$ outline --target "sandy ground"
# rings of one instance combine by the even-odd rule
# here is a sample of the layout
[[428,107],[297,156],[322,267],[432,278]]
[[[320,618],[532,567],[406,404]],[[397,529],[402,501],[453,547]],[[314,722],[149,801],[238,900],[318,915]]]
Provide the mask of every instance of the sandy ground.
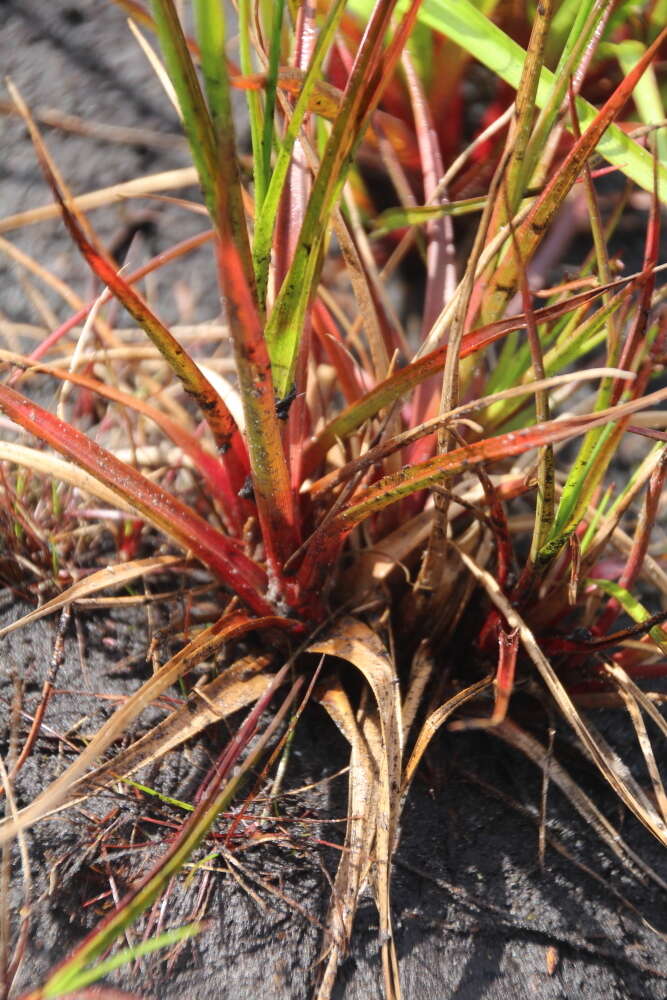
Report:
[[[537,827],[474,781],[474,776],[531,810],[538,803],[540,782],[536,769],[487,735],[447,736],[408,802],[394,874],[394,921],[405,997],[411,1000],[575,1000],[663,1000],[667,993],[667,946],[607,889],[612,886],[636,903],[648,919],[659,924],[661,905],[653,891],[633,881],[555,790],[549,797],[549,827],[577,858],[602,876],[602,885],[549,849],[544,872],[537,865]],[[92,139],[46,129],[49,146],[75,194],[188,163],[177,137],[164,148],[149,132],[177,136],[177,122],[115,6],[95,0],[54,1],[6,0],[0,4],[2,71],[11,75],[32,107],[46,106],[99,123],[150,130],[130,144]],[[268,846],[242,858],[251,873],[301,904],[311,919],[258,887],[255,900],[228,874],[211,877],[208,927],[168,972],[154,960],[120,973],[113,981],[143,997],[304,998],[311,995],[322,943],[318,922],[326,915],[327,872],[333,872],[336,852],[305,843],[297,850]],[[103,815],[107,803],[40,826],[29,836],[35,884],[33,930],[19,986],[35,989],[47,971],[101,915],[98,906],[82,906],[107,884],[81,846],[95,840],[90,815]],[[53,731],[63,731],[86,715],[85,733],[108,711],[95,692],[122,694],[134,689],[146,674],[143,629],[100,613],[81,618],[86,638],[83,664],[74,634],[69,634],[59,687],[84,694],[55,696],[46,720]],[[214,317],[218,308],[212,270],[205,252],[160,277],[150,292],[168,322]],[[2,118],[0,217],[51,201],[20,122]],[[26,679],[27,708],[36,704],[53,644],[55,622],[44,621],[0,644],[1,723],[4,728],[15,673]],[[123,203],[90,216],[106,239],[149,212],[153,226],[138,253],[150,254],[202,228],[202,219],[170,206],[146,201]],[[361,906],[351,955],[341,970],[337,996],[349,1000],[381,997],[376,913],[369,900]],[[345,762],[342,740],[316,708],[302,725],[287,786],[293,788],[335,772]],[[57,221],[3,234],[88,296],[93,286]],[[665,877],[665,856],[577,756],[564,733],[557,752],[637,851]],[[61,320],[68,314],[51,294],[41,306],[16,267],[0,256],[0,314],[14,323],[40,324],[50,308]],[[63,767],[57,740],[46,731],[16,787],[20,805]],[[340,778],[300,801],[321,818],[345,814],[345,781]],[[160,769],[162,788],[181,792],[196,773],[196,747]],[[171,895],[166,922],[174,926],[187,920],[200,886],[195,882]],[[626,720],[598,715],[597,725],[631,747]],[[314,826],[322,840],[339,840],[336,826]],[[4,600],[0,626],[21,611]],[[15,886],[20,887],[18,860],[14,858]],[[144,803],[141,808],[155,816],[165,815]]]

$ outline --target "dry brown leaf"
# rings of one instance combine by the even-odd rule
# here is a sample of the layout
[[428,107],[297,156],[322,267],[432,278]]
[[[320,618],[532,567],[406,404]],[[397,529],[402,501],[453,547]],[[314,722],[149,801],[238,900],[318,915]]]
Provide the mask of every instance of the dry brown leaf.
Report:
[[522,643],[563,715],[573,729],[593,761],[622,801],[663,845],[667,846],[667,824],[647,800],[641,801],[630,789],[627,782],[619,772],[616,763],[600,744],[580,715],[573,702],[548,660],[540,648],[531,630],[502,592],[492,575],[478,566],[473,559],[457,549],[459,557],[485,590],[491,601],[504,616],[510,628],[518,628]]
[[[80,211],[84,212],[131,198],[142,197],[156,192],[191,186],[197,183],[197,173],[195,167],[186,167],[146,176],[87,193],[71,200]],[[61,210],[57,203],[52,203],[0,219],[0,233],[55,218],[60,218]]]
[[[606,662],[604,666],[606,671],[621,685],[629,691],[660,730],[667,739],[667,721],[658,709],[651,696],[638,687],[622,667],[612,662]],[[665,695],[658,695],[659,698]]]
[[195,736],[208,726],[227,717],[259,699],[274,678],[263,671],[270,661],[267,657],[261,658],[244,657],[229,667],[219,676],[207,684],[192,690],[184,706],[176,710],[142,737],[107,762],[75,782],[56,811],[60,811],[97,793],[101,790],[161,758],[176,747]]
[[26,253],[5,239],[0,236],[0,252],[4,253],[22,268],[34,274],[61,297],[74,311],[82,308],[83,302],[64,281],[59,279]]
[[431,529],[433,514],[432,508],[421,512],[382,539],[371,548],[362,550],[359,557],[344,576],[342,586],[352,602],[359,602],[370,592],[375,592],[388,578],[427,538]]
[[540,742],[509,720],[505,721],[487,730],[488,734],[502,740],[517,749],[542,769],[548,768],[549,780],[555,784],[585,820],[629,871],[643,881],[645,875],[662,888],[667,890],[667,883],[628,846],[615,828],[598,809],[576,782]]
[[285,624],[284,620],[276,617],[250,619],[245,613],[233,612],[204,630],[182,650],[169,660],[114,712],[72,764],[31,803],[19,813],[17,820],[0,822],[0,845],[7,842],[19,832],[32,825],[63,802],[74,782],[78,780],[89,766],[95,763],[108,747],[127,731],[130,725],[151,703],[177,680],[217,650],[221,645],[253,630]]
[[404,746],[407,741],[409,733],[422,700],[423,695],[434,669],[434,662],[431,648],[427,639],[422,639],[412,659],[407,686],[407,690],[402,707],[403,734]]
[[317,1000],[330,1000],[339,964],[345,954],[350,938],[359,895],[367,878],[375,836],[379,793],[378,783],[380,762],[372,759],[368,743],[364,740],[347,697],[338,679],[332,679],[320,688],[316,696],[350,744],[351,750],[348,783],[348,816],[344,847],[333,887],[330,911],[327,923],[329,946],[327,961],[317,994]]
[[[391,927],[390,898],[390,877],[391,857],[397,832],[402,758],[402,724],[399,686],[394,667],[384,646],[378,637],[366,624],[349,617],[339,620],[327,639],[316,641],[308,651],[335,656],[351,663],[361,672],[369,684],[378,708],[381,746],[374,861],[377,869],[377,893],[385,986],[387,1000],[400,997],[400,987]],[[372,719],[372,713],[367,713],[367,717]]]
[[127,22],[128,27],[154,72],[179,119],[182,123],[183,117],[176,92],[167,72],[160,58],[140,31],[138,27],[132,19],[128,17]]
[[656,762],[651,742],[637,701],[629,690],[621,686],[619,690],[627,711],[633,724],[652,784],[655,798],[663,819],[667,821],[667,798],[659,769]]
[[183,558],[178,556],[158,556],[106,567],[77,582],[57,596],[40,607],[0,630],[0,638],[21,627],[31,624],[41,618],[58,610],[68,604],[74,604],[79,600],[106,588],[122,586],[137,578],[184,563]]
[[492,685],[493,677],[489,676],[458,692],[432,713],[425,721],[404,771],[402,787],[401,801],[404,801],[417,768],[427,747],[438,730],[447,720],[456,709]]
[[66,482],[90,495],[98,498],[115,510],[120,510],[136,516],[136,512],[117,495],[88,473],[72,463],[46,452],[11,442],[0,442],[0,461],[8,461],[24,466],[42,474],[51,476],[55,479]]

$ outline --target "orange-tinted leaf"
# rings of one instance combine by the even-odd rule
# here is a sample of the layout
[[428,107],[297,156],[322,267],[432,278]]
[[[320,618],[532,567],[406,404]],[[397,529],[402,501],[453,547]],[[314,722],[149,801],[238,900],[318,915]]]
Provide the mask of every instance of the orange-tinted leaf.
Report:
[[247,557],[232,540],[213,528],[182,502],[98,445],[76,429],[6,386],[0,386],[0,408],[18,424],[82,467],[128,503],[140,514],[207,566],[257,613],[268,613],[271,609],[263,594],[266,587],[266,578],[261,568]]
[[[447,353],[447,347],[443,346],[401,369],[366,393],[358,402],[349,406],[323,430],[307,451],[305,465],[305,474],[311,474],[315,466],[335,443],[337,438],[343,438],[415,387],[443,369]],[[463,338],[459,357],[464,358],[488,346],[508,333],[526,326],[526,318],[524,313],[483,326],[468,333]],[[605,288],[599,287],[579,294],[566,301],[534,311],[535,321],[540,323],[555,319],[595,300],[608,290],[620,289],[629,279],[620,279]],[[620,293],[625,296],[629,295],[633,286],[629,286]]]
[[[618,115],[667,36],[667,28],[664,28],[633,69],[622,81],[581,137],[574,144],[568,155],[536,201],[525,220],[517,229],[516,236],[521,249],[524,266],[528,264],[545,233],[605,131]],[[502,314],[517,285],[518,262],[511,246],[495,272],[486,305],[483,310],[485,318],[492,320]]]
[[188,392],[196,399],[220,449],[224,451],[229,447],[236,427],[229,410],[196,365],[162,322],[155,316],[141,296],[122,278],[109,259],[100,253],[92,244],[69,205],[60,185],[47,150],[41,138],[39,131],[15,88],[10,88],[10,92],[29,130],[44,174],[59,205],[66,226],[94,273],[108,287],[147,334],[163,355]]
[[[225,516],[229,518],[239,533],[242,526],[237,495],[230,481],[224,458],[217,458],[199,444],[197,439],[172,418],[137,396],[129,394],[89,376],[46,364],[35,364],[23,356],[0,350],[0,360],[27,367],[34,371],[42,371],[62,380],[87,388],[101,396],[144,415],[155,423],[191,460],[195,468],[200,471],[215,496],[225,503]],[[238,482],[237,490],[243,484]]]
[[522,454],[526,451],[585,433],[590,428],[621,419],[636,411],[659,403],[667,397],[667,389],[662,389],[640,399],[636,399],[606,410],[537,425],[483,440],[436,456],[383,478],[368,488],[312,536],[299,575],[301,586],[305,589],[321,586],[328,566],[339,546],[352,529],[373,514],[422,489],[427,489],[440,482],[444,475],[453,475],[482,462],[496,461]]

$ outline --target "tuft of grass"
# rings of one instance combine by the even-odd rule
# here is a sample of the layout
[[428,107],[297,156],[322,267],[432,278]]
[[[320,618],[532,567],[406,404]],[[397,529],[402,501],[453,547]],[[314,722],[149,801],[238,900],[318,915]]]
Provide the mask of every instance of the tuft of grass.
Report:
[[[326,1000],[351,941],[358,899],[369,886],[378,907],[383,988],[387,1000],[401,997],[401,972],[392,932],[391,869],[406,797],[438,730],[488,730],[528,755],[560,787],[631,872],[666,886],[632,851],[539,738],[514,719],[514,692],[519,685],[539,727],[548,702],[628,810],[667,847],[667,796],[646,717],[663,740],[667,732],[658,694],[644,685],[667,674],[667,578],[660,522],[667,465],[664,420],[667,326],[659,255],[661,210],[667,199],[664,117],[666,91],[657,59],[667,35],[652,4],[645,36],[626,7],[601,0],[541,4],[534,16],[471,0],[337,0],[310,12],[296,3],[238,3],[241,66],[230,60],[227,6],[214,0],[193,2],[195,38],[187,36],[175,0],[117,3],[158,42],[151,59],[178,107],[193,167],[121,187],[139,197],[198,179],[203,201],[179,205],[205,214],[207,229],[127,275],[97,237],[85,212],[114,200],[116,187],[75,199],[53,161],[29,107],[10,81],[11,110],[24,119],[54,197],[54,209],[28,209],[0,223],[0,232],[58,213],[104,293],[89,303],[3,238],[0,248],[61,297],[63,314],[30,353],[0,350],[0,407],[11,438],[0,443],[0,580],[16,594],[40,605],[1,634],[62,609],[63,635],[70,610],[152,600],[130,588],[163,580],[162,600],[178,599],[166,632],[180,647],[162,662],[159,636],[151,649],[154,671],[32,802],[17,811],[12,788],[40,733],[60,655],[58,651],[22,751],[17,713],[2,777],[8,809],[0,834],[5,861],[15,839],[28,872],[26,830],[117,781],[165,810],[179,806],[173,839],[96,928],[28,996],[32,1000],[74,992],[148,952],[187,941],[201,919],[113,952],[118,939],[143,922],[182,873],[195,879],[219,853],[240,866],[233,852],[278,810],[302,716],[317,701],[349,743],[348,814],[314,989]],[[189,337],[167,327],[140,290],[146,274],[206,243],[211,249],[225,312],[206,358]],[[248,712],[192,802],[180,801],[129,777],[241,709]],[[648,779],[645,790],[586,718],[590,704],[619,706],[636,735]],[[618,278],[609,246],[639,186],[650,201],[642,270]],[[592,250],[575,276],[563,276],[554,223],[585,217]],[[480,125],[467,118],[461,100],[475,59],[494,75]],[[397,268],[408,253],[421,273],[420,307],[396,306]],[[246,91],[251,157],[240,150],[233,90]],[[54,414],[30,397],[37,380],[67,387]],[[603,203],[600,157],[624,178],[625,190]],[[127,742],[131,726],[160,699],[168,715]],[[613,478],[630,439],[634,464],[620,488]],[[584,98],[594,76],[608,87],[596,108]],[[391,186],[390,204],[380,202],[371,178],[381,172]],[[134,324],[124,331],[107,303],[113,297]],[[2,960],[6,995],[20,963]],[[18,954],[26,950],[26,915],[17,924]],[[194,673],[204,661],[216,664],[213,677]],[[9,924],[3,917],[3,955],[7,956]],[[508,108],[502,82],[517,90]]]

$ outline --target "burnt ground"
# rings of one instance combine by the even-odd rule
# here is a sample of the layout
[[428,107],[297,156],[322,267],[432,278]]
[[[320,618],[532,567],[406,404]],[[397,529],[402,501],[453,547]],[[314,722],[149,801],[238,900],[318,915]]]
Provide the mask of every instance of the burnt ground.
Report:
[[[439,740],[407,804],[393,876],[393,916],[405,997],[500,1000],[504,998],[662,1000],[667,994],[667,945],[612,893],[612,888],[634,903],[651,923],[664,927],[664,905],[657,892],[633,880],[560,795],[550,791],[547,829],[571,855],[599,875],[601,883],[548,847],[543,871],[538,866],[537,825],[509,803],[534,813],[541,789],[537,769],[488,735],[448,735]],[[346,780],[338,777],[307,794],[282,799],[281,814],[309,818],[309,824],[281,825],[293,838],[240,851],[241,878],[253,896],[232,875],[219,873],[173,885],[164,916],[166,926],[179,926],[192,920],[200,892],[207,891],[206,930],[167,968],[153,958],[111,980],[143,997],[304,998],[311,996],[328,896],[327,872],[335,871],[336,852],[315,841],[340,842],[343,827],[326,821],[345,816]],[[33,878],[32,933],[18,984],[25,989],[38,985],[48,971],[106,912],[107,875],[112,874],[119,894],[165,848],[164,830],[152,821],[179,821],[183,815],[149,798],[115,790],[38,825],[29,834]],[[127,694],[148,676],[141,618],[101,612],[78,614],[83,643],[70,626],[62,665],[39,743],[17,779],[15,796],[25,805],[69,759],[59,736],[91,735],[111,710],[107,696]],[[58,622],[43,620],[3,639],[0,682],[5,752],[8,709],[17,676],[24,680],[24,710],[35,710],[53,647]],[[334,775],[346,762],[344,741],[316,705],[300,723],[285,791]],[[351,955],[342,967],[336,996],[341,1000],[380,998],[377,912],[369,898],[360,906]],[[561,733],[556,753],[642,857],[665,876],[664,854],[641,827],[623,811]],[[212,732],[137,777],[175,798],[190,798],[225,734]],[[596,712],[595,720],[611,740],[621,716]],[[0,626],[15,619],[21,609],[7,599],[1,608]],[[13,857],[14,901],[20,906],[20,859]],[[632,753],[627,724],[623,721],[619,750]],[[142,848],[129,850],[131,836]]]
[[[543,872],[538,865],[537,826],[509,804],[510,799],[533,811],[539,801],[540,777],[531,764],[486,734],[444,735],[407,804],[393,876],[393,915],[405,997],[468,1000],[571,1000],[663,1000],[667,995],[667,945],[611,893],[613,887],[637,905],[648,920],[660,926],[662,902],[651,888],[635,882],[555,789],[549,796],[548,825],[575,858],[600,875],[601,883],[549,848]],[[339,778],[284,807],[319,820],[288,845],[271,844],[243,853],[246,889],[231,875],[210,875],[207,928],[168,968],[151,958],[109,980],[144,997],[303,998],[311,996],[322,939],[317,922],[323,920],[336,851],[313,844],[316,838],[337,842],[341,829],[323,820],[345,814],[345,779]],[[87,0],[46,4],[33,0],[4,0],[0,4],[0,47],[3,65],[33,108],[44,105],[96,122],[143,129],[147,135],[120,142],[45,129],[50,149],[76,194],[147,173],[188,164],[178,138],[166,148],[150,133],[177,134],[177,123],[114,5]],[[140,857],[109,846],[106,862],[95,846],[98,818],[122,806],[114,843],[120,844],[137,817],[171,818],[167,808],[131,797],[100,800],[36,827],[29,835],[34,881],[32,930],[18,989],[36,988],[48,970],[102,915],[104,902],[86,904],[108,888],[106,863],[112,864],[121,891],[150,853],[150,845]],[[99,612],[80,614],[82,645],[70,629],[58,684],[39,743],[16,783],[17,802],[24,805],[66,763],[58,735],[77,725],[89,734],[111,708],[98,694],[124,695],[146,677],[144,621]],[[35,709],[53,646],[56,621],[43,621],[0,642],[0,684],[3,754],[6,748],[6,722],[15,676],[25,680],[25,710]],[[167,322],[215,317],[218,307],[207,252],[159,278],[153,292]],[[0,199],[0,216],[50,201],[22,125],[4,117]],[[294,789],[334,773],[346,762],[343,740],[316,707],[302,721],[286,785]],[[90,216],[107,240],[148,211],[146,255],[200,229],[202,221],[170,206],[143,201],[126,203]],[[376,913],[370,899],[360,905],[351,955],[341,969],[337,997],[370,1000],[381,995]],[[666,877],[664,854],[632,817],[627,815],[561,732],[556,753],[642,857]],[[5,234],[85,295],[92,291],[84,266],[71,250],[57,221]],[[172,794],[188,796],[220,733],[178,755],[146,778]],[[29,325],[43,321],[13,266],[0,257],[0,308],[2,318]],[[175,927],[190,918],[203,882],[179,883],[170,896],[164,924]],[[628,721],[620,714],[594,713],[595,724],[632,760],[635,751]],[[0,626],[15,618],[21,610],[6,597],[0,609]],[[142,834],[160,850],[161,829],[141,819]],[[260,886],[262,881],[301,905],[301,911]],[[12,858],[16,892],[21,888],[18,857]],[[185,283],[195,290],[189,300],[183,293]]]

